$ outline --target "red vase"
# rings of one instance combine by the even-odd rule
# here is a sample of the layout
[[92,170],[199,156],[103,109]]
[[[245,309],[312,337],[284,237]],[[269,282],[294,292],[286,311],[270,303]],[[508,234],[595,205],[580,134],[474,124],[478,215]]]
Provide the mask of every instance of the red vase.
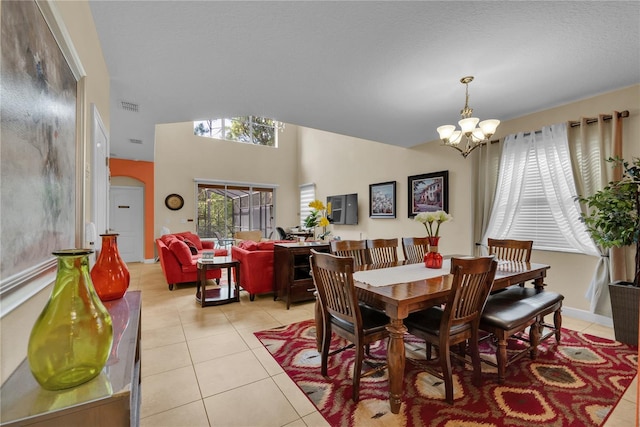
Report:
[[429,241],[429,251],[425,254],[424,258],[425,266],[428,268],[438,269],[442,268],[443,259],[442,255],[438,251],[438,247],[439,237],[428,237]]
[[130,274],[126,265],[119,255],[117,244],[117,238],[118,234],[101,234],[102,240],[102,246],[95,265],[91,271],[91,276],[96,292],[102,301],[107,301],[122,298],[126,292],[130,281]]

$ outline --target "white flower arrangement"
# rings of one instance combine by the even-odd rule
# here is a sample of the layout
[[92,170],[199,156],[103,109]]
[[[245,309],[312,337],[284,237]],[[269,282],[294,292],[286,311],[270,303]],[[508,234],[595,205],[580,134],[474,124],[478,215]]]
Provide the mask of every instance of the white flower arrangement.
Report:
[[[454,218],[445,211],[435,211],[433,212],[421,212],[416,215],[414,219],[417,222],[423,223],[427,231],[428,237],[438,237],[439,235],[440,224],[449,221]],[[434,233],[433,226],[436,222],[435,232]]]

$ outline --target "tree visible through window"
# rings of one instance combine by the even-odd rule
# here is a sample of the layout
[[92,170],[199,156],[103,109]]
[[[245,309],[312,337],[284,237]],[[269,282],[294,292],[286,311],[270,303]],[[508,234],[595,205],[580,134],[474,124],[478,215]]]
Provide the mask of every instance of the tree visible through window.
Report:
[[283,129],[282,123],[269,118],[254,116],[240,116],[238,117],[214,119],[194,122],[194,133],[195,135],[259,145],[277,147],[277,130]]

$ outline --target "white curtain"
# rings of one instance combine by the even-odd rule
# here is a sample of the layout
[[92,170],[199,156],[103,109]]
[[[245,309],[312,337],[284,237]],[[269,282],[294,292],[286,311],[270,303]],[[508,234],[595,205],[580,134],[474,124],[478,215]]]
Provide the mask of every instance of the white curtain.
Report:
[[[567,125],[563,123],[544,127],[540,132],[522,133],[507,136],[503,149],[498,180],[498,187],[488,227],[482,239],[482,243],[486,243],[488,237],[507,238],[520,207],[525,182],[524,178],[526,169],[530,166],[536,166],[540,174],[547,202],[560,231],[569,244],[576,250],[594,256],[599,256],[599,252],[593,243],[580,219],[580,208],[575,198],[577,193],[573,176],[567,136]],[[528,165],[533,161],[536,165]]]

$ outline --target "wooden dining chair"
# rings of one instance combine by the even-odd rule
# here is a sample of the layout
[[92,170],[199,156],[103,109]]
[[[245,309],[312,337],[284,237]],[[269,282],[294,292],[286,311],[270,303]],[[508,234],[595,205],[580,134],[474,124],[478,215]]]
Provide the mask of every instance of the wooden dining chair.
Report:
[[366,248],[368,248],[372,264],[390,263],[398,261],[398,238],[393,238],[391,239],[370,239],[366,240]]
[[371,375],[386,368],[386,363],[379,363],[373,368],[362,374],[362,367],[365,351],[371,343],[387,338],[389,334],[386,328],[389,324],[390,320],[383,312],[360,305],[357,297],[353,279],[354,261],[353,257],[343,257],[311,250],[310,262],[312,269],[312,274],[318,297],[323,320],[321,356],[321,374],[326,377],[328,370],[328,361],[332,332],[348,341],[352,344],[334,351],[332,355],[355,346],[355,361],[353,375],[353,391],[352,398],[355,403],[359,400],[359,392],[360,378]]
[[497,259],[522,262],[530,262],[533,240],[498,239],[488,238],[488,247],[489,255],[495,255]]
[[450,292],[444,307],[438,306],[411,314],[403,321],[409,333],[425,340],[427,361],[431,359],[431,347],[437,345],[441,371],[437,372],[427,368],[432,374],[444,380],[445,386],[445,398],[448,403],[453,403],[453,385],[451,361],[451,355],[458,356],[449,352],[452,345],[463,343],[468,340],[472,360],[473,372],[473,383],[479,387],[481,380],[481,364],[478,343],[478,333],[480,316],[493,283],[497,267],[497,263],[493,256],[474,258],[451,258],[451,271],[453,278]]
[[333,255],[353,257],[356,266],[362,265],[371,264],[370,250],[367,248],[365,240],[332,240],[330,243],[330,250]]
[[404,259],[412,263],[424,262],[424,255],[428,252],[429,240],[427,237],[403,237],[402,240],[402,244]]

